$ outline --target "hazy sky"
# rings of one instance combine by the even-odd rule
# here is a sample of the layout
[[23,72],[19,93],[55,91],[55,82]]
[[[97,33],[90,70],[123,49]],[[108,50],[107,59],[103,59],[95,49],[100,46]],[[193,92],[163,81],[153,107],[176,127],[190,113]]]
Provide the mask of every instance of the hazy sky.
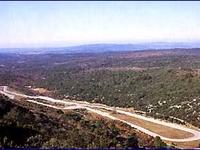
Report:
[[161,41],[185,41],[200,40],[200,2],[196,1],[189,2],[178,2],[156,1],[152,2],[116,1],[105,2],[107,1],[86,2],[82,1],[72,2],[63,1],[59,2],[54,1],[44,2],[37,1],[35,2],[2,2],[0,4],[0,47],[14,47],[19,46],[64,45],[90,43],[119,42],[126,43],[142,42]]

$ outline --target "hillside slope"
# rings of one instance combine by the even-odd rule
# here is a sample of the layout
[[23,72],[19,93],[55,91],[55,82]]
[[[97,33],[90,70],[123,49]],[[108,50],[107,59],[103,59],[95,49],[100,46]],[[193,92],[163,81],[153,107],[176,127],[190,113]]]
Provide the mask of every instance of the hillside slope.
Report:
[[92,116],[83,110],[77,110],[64,112],[60,110],[57,110],[41,106],[26,102],[18,101],[11,101],[6,97],[0,95],[0,147],[65,147],[71,147],[92,148],[99,147],[97,148],[110,147],[145,147],[143,146],[152,147],[153,145],[153,138],[144,134],[137,132],[133,129],[128,126],[121,123],[103,119],[103,118],[96,116]]

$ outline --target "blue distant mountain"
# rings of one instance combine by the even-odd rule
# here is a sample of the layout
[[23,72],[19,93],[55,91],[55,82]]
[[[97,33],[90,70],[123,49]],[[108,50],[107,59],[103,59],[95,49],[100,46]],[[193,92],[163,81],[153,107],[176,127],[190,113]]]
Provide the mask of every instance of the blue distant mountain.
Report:
[[93,44],[74,46],[67,47],[63,47],[39,48],[6,48],[0,49],[0,53],[10,53],[27,54],[31,54],[50,53],[89,53],[106,52],[125,51],[129,51],[148,50],[169,49],[180,48],[184,48],[188,49],[189,48],[200,48],[200,42],[198,43],[181,43],[175,42],[177,43],[163,42],[156,42],[152,43],[148,43],[132,44]]
[[158,49],[165,49],[182,48],[198,48],[200,47],[200,43],[169,43],[161,42],[157,42],[155,43],[151,43],[133,44],[96,44],[84,45],[69,47],[66,48],[66,50],[77,52],[97,52],[114,51],[132,51],[141,50]]

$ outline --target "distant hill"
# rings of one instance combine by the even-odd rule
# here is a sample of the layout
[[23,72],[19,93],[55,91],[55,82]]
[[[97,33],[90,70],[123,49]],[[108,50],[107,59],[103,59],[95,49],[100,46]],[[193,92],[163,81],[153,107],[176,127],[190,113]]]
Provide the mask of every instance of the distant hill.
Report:
[[200,43],[185,43],[179,42],[174,43],[166,42],[155,42],[153,43],[149,43],[129,44],[103,44],[105,43],[99,44],[92,44],[75,46],[65,47],[60,47],[40,48],[2,48],[0,49],[0,53],[9,53],[28,54],[32,54],[51,53],[84,53],[82,52],[89,53],[107,52],[124,51],[131,51],[157,49],[165,49],[184,48],[200,48]]

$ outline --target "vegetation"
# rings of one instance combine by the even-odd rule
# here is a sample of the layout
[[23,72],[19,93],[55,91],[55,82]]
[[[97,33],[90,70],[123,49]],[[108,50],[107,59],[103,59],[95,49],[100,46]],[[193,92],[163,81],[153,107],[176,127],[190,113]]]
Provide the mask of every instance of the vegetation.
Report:
[[[65,112],[58,111],[49,108],[47,109],[43,106],[36,105],[31,103],[24,103],[17,101],[11,101],[7,98],[3,96],[0,96],[0,147],[8,148],[9,147],[24,147],[63,148],[90,148],[125,147],[141,147],[146,146],[150,147],[153,146],[152,142],[145,144],[146,139],[142,139],[142,137],[137,135],[136,131],[129,129],[131,134],[124,134],[122,130],[116,126],[118,124],[115,122],[111,122],[104,120],[93,119],[89,119],[84,116],[88,116],[84,110]],[[150,136],[149,139],[153,140]]]
[[32,90],[32,88],[41,87],[47,89],[52,92],[52,96],[93,102],[102,103],[112,106],[129,107],[133,107],[139,110],[145,111],[147,115],[182,124],[188,122],[200,128],[200,106],[200,85],[200,61],[199,63],[200,56],[199,49],[173,49],[171,50],[146,51],[134,52],[107,52],[103,53],[51,54],[29,55],[0,55],[0,85],[8,85],[28,94],[39,94]]
[[166,148],[167,146],[167,144],[163,142],[159,136],[156,136],[154,142],[154,146],[157,148]]

